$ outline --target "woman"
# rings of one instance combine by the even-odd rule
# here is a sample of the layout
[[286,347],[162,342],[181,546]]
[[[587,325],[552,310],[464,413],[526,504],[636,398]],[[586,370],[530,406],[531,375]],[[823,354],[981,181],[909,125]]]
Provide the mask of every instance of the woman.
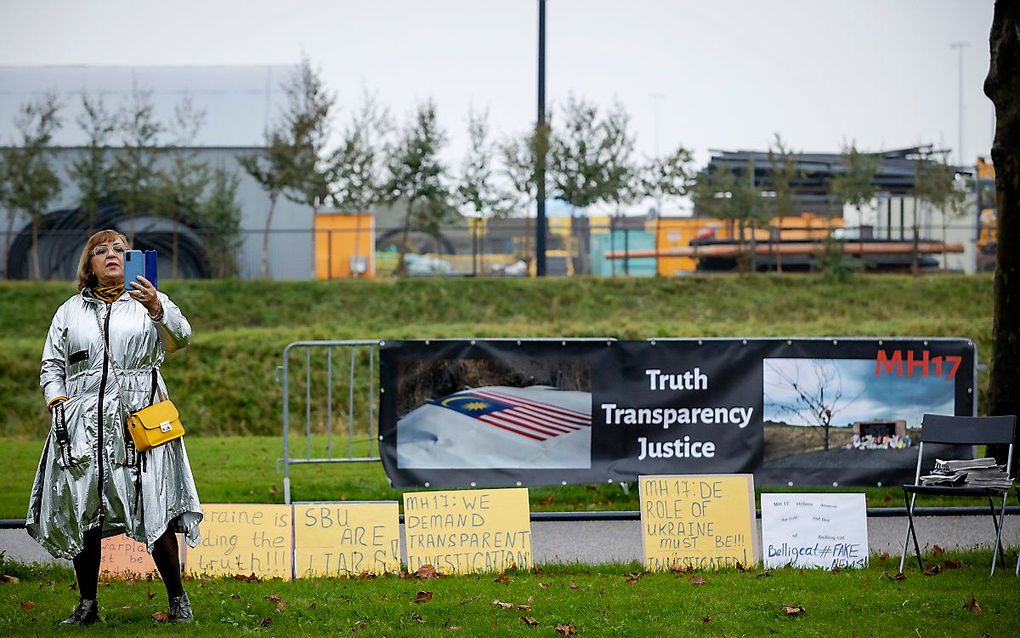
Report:
[[124,289],[124,252],[130,245],[118,231],[103,230],[90,237],[81,254],[78,269],[78,294],[66,301],[54,314],[42,355],[40,382],[53,422],[34,481],[27,518],[27,531],[54,556],[72,559],[79,587],[80,603],[63,624],[89,625],[99,620],[97,599],[101,538],[123,533],[147,546],[167,588],[171,622],[190,622],[193,618],[190,602],[182,587],[176,534],[180,530],[191,547],[199,542],[200,505],[184,444],[180,438],[140,454],[124,428],[129,414],[149,405],[154,384],[157,402],[168,395],[157,371],[165,355],[189,345],[192,329],[176,305],[142,276]]

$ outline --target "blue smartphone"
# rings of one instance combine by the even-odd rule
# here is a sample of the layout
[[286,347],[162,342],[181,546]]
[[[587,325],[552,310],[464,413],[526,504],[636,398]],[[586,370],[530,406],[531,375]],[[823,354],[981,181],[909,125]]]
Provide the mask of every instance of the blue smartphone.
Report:
[[145,250],[144,255],[145,264],[144,271],[144,277],[151,283],[153,287],[158,289],[158,284],[157,251],[153,250]]
[[124,276],[124,286],[127,291],[135,291],[137,289],[130,285],[133,281],[137,283],[137,276],[145,276],[145,262],[143,253],[139,250],[126,250],[124,253],[124,264],[123,268]]

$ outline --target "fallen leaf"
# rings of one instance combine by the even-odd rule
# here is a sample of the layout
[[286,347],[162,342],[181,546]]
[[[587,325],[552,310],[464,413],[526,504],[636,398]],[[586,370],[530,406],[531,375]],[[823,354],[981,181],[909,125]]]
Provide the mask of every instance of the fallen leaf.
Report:
[[77,582],[73,582],[69,585],[69,589],[72,591],[76,591],[78,588]]
[[360,620],[352,627],[352,632],[359,631],[366,629],[368,625],[366,621]]
[[235,593],[230,596],[230,598],[233,600],[238,601],[242,598],[237,594]]
[[902,581],[906,580],[906,575],[902,572],[897,572],[894,576],[890,576],[887,572],[883,572],[883,576],[890,579],[898,581]]
[[756,575],[756,578],[767,578],[772,576],[772,575],[771,571],[765,571]]
[[361,580],[368,580],[376,578],[376,574],[364,571],[359,574],[358,578]]
[[556,625],[554,629],[558,633],[565,635],[572,635],[577,633],[576,627],[571,624],[569,625]]
[[512,582],[512,578],[505,573],[505,572],[501,572],[493,581],[501,584],[508,585]]
[[419,604],[431,601],[433,598],[433,593],[430,591],[418,591],[413,600],[414,604]]
[[504,602],[497,599],[492,601],[492,604],[502,609],[510,609],[514,607],[513,603]]
[[521,616],[521,620],[530,627],[534,627],[539,625],[539,622],[533,618],[528,616]]
[[554,500],[554,494],[550,494],[544,498],[543,501],[544,504],[548,505],[552,504]]
[[267,628],[271,626],[273,622],[272,618],[270,617],[264,617],[260,623],[260,628]]
[[937,564],[934,564],[926,569],[923,573],[927,576],[933,576],[938,574],[942,571],[943,567]]
[[234,580],[242,582],[257,582],[258,578],[254,573],[249,574],[251,575],[235,574],[233,576]]
[[705,616],[701,618],[701,620],[702,624],[706,624],[710,623],[712,619],[711,616]]
[[575,581],[571,581],[571,583],[569,586],[570,589],[575,590],[578,588],[576,583]]
[[542,589],[547,589],[550,587],[550,583],[540,582],[538,586]]
[[883,551],[880,555],[880,560],[885,561],[889,560],[890,556],[890,555],[887,551]]
[[801,606],[785,606],[784,611],[785,615],[789,617],[799,616],[805,613],[805,609]]
[[3,583],[7,583],[16,584],[20,582],[18,578],[14,576],[4,574],[1,579]]
[[628,584],[633,585],[638,583],[639,579],[635,577],[631,577],[626,580],[627,585]]
[[738,572],[746,572],[747,570],[744,566],[740,561],[737,561],[735,567]]
[[693,585],[703,585],[707,582],[705,578],[698,576],[696,576],[689,579],[689,583]]
[[159,611],[153,613],[150,617],[153,621],[161,623],[169,623],[169,615],[165,612]]
[[147,590],[147,600],[151,600],[154,598],[156,594],[150,590]]
[[126,604],[121,606],[121,609],[131,609],[132,607],[132,605],[130,604]]
[[981,607],[976,599],[972,594],[969,602],[964,605],[965,609],[972,611],[975,613],[981,613],[982,611]]
[[678,563],[674,563],[674,564],[670,566],[670,569],[674,574],[679,575],[687,573],[690,569]]
[[936,544],[932,546],[931,552],[933,556],[939,556],[945,553],[945,550],[938,545]]
[[532,605],[528,604],[518,604],[514,606],[519,610],[526,611],[531,611],[532,609]]
[[30,600],[26,600],[21,603],[21,608],[24,610],[30,610],[34,608],[35,607],[35,603],[34,602]]
[[281,600],[282,601],[277,602],[276,609],[278,612],[282,612],[286,611],[288,607],[286,602]]
[[412,619],[421,624],[424,624],[425,621],[423,619],[420,615],[416,613],[412,613]]
[[531,570],[533,574],[537,575],[542,573],[542,568],[538,565],[537,564],[533,566]]
[[132,587],[136,586],[137,582],[134,578],[129,578],[125,580],[124,579],[123,583],[125,587]]
[[430,564],[427,564],[420,567],[415,573],[415,577],[421,580],[439,577],[440,575],[434,566]]
[[837,565],[833,565],[830,570],[832,574],[833,573],[839,573],[841,572],[841,568]]
[[272,602],[277,602],[281,601],[281,598],[279,594],[275,593],[265,597],[265,600]]
[[959,569],[963,567],[963,564],[959,562],[953,560],[947,559],[944,564],[945,569]]

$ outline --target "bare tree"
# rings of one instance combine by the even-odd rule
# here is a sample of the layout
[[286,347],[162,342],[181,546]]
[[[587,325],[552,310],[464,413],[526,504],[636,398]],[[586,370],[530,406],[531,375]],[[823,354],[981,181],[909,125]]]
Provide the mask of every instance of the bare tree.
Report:
[[385,201],[392,203],[402,201],[406,205],[398,256],[397,275],[406,274],[406,254],[410,248],[410,234],[412,230],[420,230],[432,236],[438,236],[441,222],[452,215],[451,194],[446,183],[447,169],[441,158],[441,152],[446,143],[446,135],[438,123],[434,102],[430,100],[420,104],[401,132],[398,140],[388,149],[385,168],[386,174],[382,188]]
[[[842,378],[837,366],[822,361],[810,360],[810,370],[804,370],[799,364],[792,375],[772,362],[766,361],[765,365],[771,374],[766,374],[765,389],[765,400],[775,406],[780,413],[799,420],[819,429],[824,449],[828,451],[830,443],[830,429],[837,415],[848,408],[860,395],[848,399],[844,395]],[[779,397],[793,394],[788,400]],[[770,386],[775,394],[768,394]]]
[[270,231],[277,204],[281,195],[293,201],[313,206],[324,200],[329,194],[326,173],[325,145],[330,135],[330,119],[335,97],[327,90],[318,70],[312,68],[307,58],[303,58],[300,67],[281,84],[288,101],[283,116],[265,133],[266,143],[265,149],[255,154],[238,158],[242,168],[257,181],[269,197],[270,203],[264,227],[260,273],[263,278],[269,277],[268,259]]
[[531,261],[531,209],[537,198],[537,171],[539,156],[538,148],[539,138],[534,131],[525,134],[509,137],[498,144],[498,152],[500,156],[504,176],[509,182],[512,193],[516,196],[515,207],[523,208],[525,212],[525,230],[523,250],[523,259]]
[[133,244],[136,230],[135,221],[138,214],[151,208],[158,177],[156,166],[159,149],[159,137],[164,128],[155,119],[152,91],[133,86],[130,104],[125,107],[119,116],[123,146],[123,150],[115,156],[112,179],[119,201],[129,218],[128,240]]
[[[794,182],[799,179],[802,175],[799,169],[795,153],[786,146],[777,132],[769,146],[768,156],[770,167],[768,172],[770,184],[775,195],[775,211],[778,221],[776,238],[781,241],[782,235],[783,218],[794,215]],[[777,270],[782,273],[782,252],[778,251],[776,255]]]
[[3,185],[3,202],[8,209],[8,229],[4,256],[9,265],[11,239],[14,218],[21,211],[31,219],[32,235],[32,270],[34,279],[40,279],[41,271],[38,256],[38,241],[40,225],[48,204],[60,192],[61,184],[51,164],[51,143],[53,135],[61,126],[59,115],[60,105],[55,93],[49,92],[36,99],[22,105],[14,121],[18,136],[16,145],[5,150],[0,181]]
[[472,272],[477,275],[479,268],[479,254],[483,260],[480,266],[484,267],[484,243],[483,222],[488,219],[506,218],[512,210],[510,199],[497,185],[493,159],[495,152],[489,136],[488,111],[478,113],[472,110],[469,114],[468,121],[469,148],[464,158],[456,190],[456,197],[459,204],[465,207],[473,220],[472,239],[473,247]]
[[84,152],[72,162],[69,173],[79,192],[82,216],[87,223],[88,235],[92,234],[99,205],[112,196],[114,188],[112,181],[111,166],[109,151],[110,140],[118,125],[118,120],[116,114],[108,110],[101,96],[93,98],[83,91],[81,96],[82,112],[75,121],[88,138]]
[[364,211],[378,203],[380,195],[383,152],[388,134],[392,127],[392,119],[387,110],[379,105],[374,96],[366,92],[361,105],[343,129],[338,147],[333,151],[327,163],[326,180],[330,187],[330,201],[336,207],[349,210]]
[[167,150],[170,160],[166,169],[157,172],[153,213],[170,221],[172,241],[171,258],[171,277],[178,277],[179,227],[197,224],[200,220],[203,195],[210,180],[209,167],[198,159],[198,152],[194,145],[205,118],[205,111],[195,107],[189,95],[175,107],[173,119],[167,129],[173,136],[173,146]]

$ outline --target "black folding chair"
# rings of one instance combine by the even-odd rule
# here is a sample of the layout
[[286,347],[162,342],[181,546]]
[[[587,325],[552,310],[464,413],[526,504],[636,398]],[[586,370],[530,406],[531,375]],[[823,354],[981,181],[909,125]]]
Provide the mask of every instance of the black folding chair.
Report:
[[[987,496],[995,532],[995,544],[993,548],[993,559],[990,575],[994,574],[998,555],[1005,561],[1005,555],[1001,543],[1001,533],[1009,489],[988,487],[926,485],[920,483],[921,467],[925,444],[974,445],[1008,445],[1007,475],[1012,477],[1011,464],[1016,421],[1016,416],[971,417],[923,414],[922,426],[914,485],[903,485],[904,499],[907,510],[909,525],[905,536],[899,570],[904,569],[909,541],[912,537],[920,569],[925,570],[914,524],[913,512],[917,495],[970,496]],[[992,498],[1002,496],[1002,506],[997,511]],[[1020,574],[1020,560],[1016,571]]]

